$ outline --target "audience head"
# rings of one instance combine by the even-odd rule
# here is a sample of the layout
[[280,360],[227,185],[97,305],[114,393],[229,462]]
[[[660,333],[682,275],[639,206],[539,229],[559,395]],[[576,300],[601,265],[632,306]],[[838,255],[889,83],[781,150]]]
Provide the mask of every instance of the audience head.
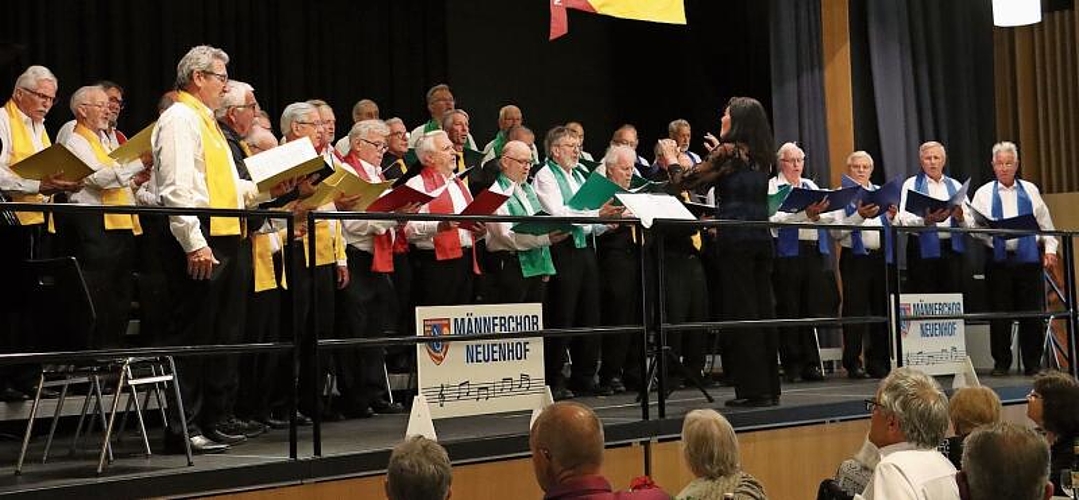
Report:
[[78,123],[97,133],[108,129],[109,125],[108,97],[103,88],[97,85],[83,86],[71,95],[70,102],[70,108]]
[[123,101],[124,89],[118,84],[108,80],[102,80],[96,83],[105,90],[109,100],[109,126],[114,129],[117,124],[119,115],[124,106],[124,99]]
[[408,145],[409,133],[403,121],[397,117],[392,117],[385,122],[389,128],[388,141],[389,146],[388,151],[393,155],[397,157],[402,157],[408,152]]
[[336,122],[335,115],[331,106],[326,101],[319,99],[313,99],[306,102],[317,107],[321,121],[323,122],[323,144],[331,145],[335,137],[335,126]]
[[443,116],[441,122],[441,129],[447,132],[449,138],[454,145],[456,149],[460,150],[468,143],[469,127],[469,117],[468,113],[460,109],[453,109],[446,112]]
[[691,126],[687,120],[683,119],[677,119],[668,124],[668,137],[676,142],[680,151],[684,152],[688,151],[690,144],[692,135]]
[[258,109],[258,104],[254,95],[254,87],[244,82],[231,80],[227,91],[222,98],[220,106],[215,112],[216,118],[224,123],[235,132],[241,136],[245,136],[254,124]]
[[1001,420],[1001,401],[995,392],[987,386],[960,388],[952,394],[949,403],[949,414],[953,429],[957,436],[965,436],[975,429],[984,425],[995,424]]
[[498,122],[499,130],[504,132],[515,126],[521,125],[523,120],[522,113],[519,107],[515,105],[506,105],[501,108],[499,112]]
[[1016,178],[1020,164],[1018,150],[1016,145],[1009,141],[1003,141],[994,145],[992,149],[992,164],[994,175],[999,183],[1008,187],[1012,186]]
[[874,168],[874,164],[872,156],[867,152],[859,150],[851,153],[846,160],[847,172],[847,176],[864,186],[869,186],[871,175]]
[[543,490],[547,491],[568,479],[585,475],[599,474],[603,460],[604,436],[602,427],[598,418],[590,408],[579,403],[562,401],[555,403],[545,408],[531,428],[529,442],[533,466],[537,481]]
[[937,382],[931,377],[919,371],[904,367],[892,371],[886,378],[882,380],[873,403],[869,435],[869,440],[879,448],[902,442],[908,442],[919,449],[932,449],[938,446],[944,437],[948,426],[948,400]]
[[455,97],[447,84],[438,84],[428,90],[426,97],[427,107],[432,119],[440,120],[446,112],[455,108]]
[[303,137],[308,137],[316,151],[321,151],[324,144],[324,125],[317,107],[309,103],[303,102],[295,102],[287,106],[282,113],[280,122],[281,130],[287,142]]
[[517,183],[525,182],[532,164],[531,151],[529,146],[522,142],[514,140],[511,140],[504,145],[499,162],[501,172],[508,178]]
[[632,124],[624,124],[617,129],[613,134],[610,143],[611,146],[621,145],[631,147],[635,152],[639,144],[637,129]]
[[271,131],[255,124],[244,139],[244,141],[251,150],[253,154],[272,149],[278,145],[278,142]]
[[634,171],[634,165],[637,158],[637,154],[632,148],[622,145],[616,145],[609,147],[602,162],[604,168],[605,174],[611,181],[625,189],[629,187]]
[[349,134],[350,154],[354,154],[359,158],[373,166],[380,166],[383,156],[388,147],[387,138],[390,132],[389,128],[382,120],[373,119],[360,121],[353,126]]
[[27,116],[35,123],[42,123],[46,115],[55,103],[58,89],[58,80],[52,72],[44,66],[35,65],[27,68],[16,80],[12,95],[12,99],[21,112]]
[[1028,417],[1046,431],[1056,437],[1079,437],[1079,383],[1068,373],[1053,370],[1041,373],[1035,377],[1032,390],[1027,398],[1028,405],[1027,410]]
[[780,172],[788,182],[793,185],[797,185],[800,181],[804,170],[805,158],[805,153],[796,143],[790,142],[786,142],[781,146],[776,154],[777,164]]
[[387,468],[385,487],[388,500],[445,500],[450,498],[452,478],[451,464],[446,450],[436,442],[421,436],[412,436],[396,446],[392,451]]
[[182,57],[177,66],[176,89],[189,92],[212,110],[217,109],[228,86],[229,79],[226,67],[229,61],[229,57],[223,50],[206,45],[201,45],[192,48]]
[[751,158],[756,164],[758,169],[768,170],[772,162],[772,155],[775,150],[773,136],[767,115],[763,107],[757,100],[747,97],[733,97],[728,102],[721,121],[721,130],[720,137],[721,141],[733,143],[744,143],[749,149]]
[[169,90],[163,94],[160,98],[158,103],[157,108],[159,115],[174,104],[176,102],[178,93],[176,90]]
[[379,119],[379,107],[373,100],[367,99],[362,99],[353,106],[351,113],[353,123],[357,123],[361,121],[373,119]]
[[545,138],[545,150],[547,157],[559,165],[565,168],[573,168],[578,162],[581,149],[579,136],[566,127],[561,126],[557,126],[549,130]]
[[993,500],[998,499],[1021,500],[1041,500],[1050,498],[1053,493],[1052,485],[1049,481],[1050,453],[1047,441],[1032,429],[1011,422],[999,422],[976,429],[965,439],[961,471],[956,475],[961,497],[965,500]]
[[445,174],[449,174],[454,170],[455,162],[454,146],[445,131],[439,130],[435,130],[424,134],[420,139],[416,147],[416,154],[421,163],[426,167],[434,168]]
[[700,409],[689,412],[685,417],[681,434],[683,458],[695,476],[700,478],[715,479],[729,476],[739,471],[739,445],[734,431],[730,423],[724,416],[712,409]]
[[919,148],[919,158],[921,169],[926,175],[934,180],[938,181],[942,178],[947,159],[946,151],[943,145],[936,141],[929,141],[922,144]]

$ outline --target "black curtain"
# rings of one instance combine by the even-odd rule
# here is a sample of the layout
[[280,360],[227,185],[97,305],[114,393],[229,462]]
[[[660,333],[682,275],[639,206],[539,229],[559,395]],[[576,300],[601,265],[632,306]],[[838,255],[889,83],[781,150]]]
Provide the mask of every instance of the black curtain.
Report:
[[923,141],[936,140],[944,144],[948,153],[947,174],[958,179],[972,178],[972,184],[977,185],[992,176],[988,163],[991,147],[995,141],[993,50],[991,6],[989,2],[969,0],[943,2],[932,0],[910,0],[903,2],[880,0],[851,0],[850,17],[856,147],[870,152],[876,160],[875,180],[881,181],[891,177],[912,175],[919,170],[918,147]]
[[844,166],[829,166],[828,133],[824,94],[823,67],[823,53],[820,2],[815,0],[772,0],[771,45],[772,91],[774,106],[773,114],[777,147],[785,142],[797,142],[806,154],[806,166],[803,176],[812,179],[825,189],[830,185],[830,169]]
[[383,117],[400,116],[411,126],[427,120],[424,92],[434,83],[448,82],[454,89],[458,106],[470,112],[473,135],[481,146],[495,134],[498,107],[510,102],[519,104],[540,141],[548,127],[573,119],[585,123],[588,150],[601,155],[615,127],[630,122],[640,129],[641,153],[647,157],[671,120],[684,117],[694,125],[694,150],[702,153],[701,138],[706,131],[717,132],[723,105],[733,94],[756,97],[769,108],[768,2],[686,0],[688,27],[616,19],[571,10],[569,35],[553,42],[547,42],[548,4],[547,0],[388,0],[287,2],[280,0],[194,0],[182,3],[121,0],[42,0],[9,4],[0,22],[0,40],[24,46],[22,54],[0,71],[0,95],[7,96],[16,76],[29,64],[44,64],[60,77],[60,100],[46,121],[51,132],[71,117],[66,100],[77,87],[105,78],[125,86],[127,104],[119,128],[131,134],[155,118],[156,99],[174,82],[176,62],[192,46],[204,43],[223,48],[231,57],[229,75],[253,85],[260,102],[275,122],[286,103],[318,97],[327,100],[337,112],[339,137],[348,132],[351,106],[362,97],[373,98],[380,106]]

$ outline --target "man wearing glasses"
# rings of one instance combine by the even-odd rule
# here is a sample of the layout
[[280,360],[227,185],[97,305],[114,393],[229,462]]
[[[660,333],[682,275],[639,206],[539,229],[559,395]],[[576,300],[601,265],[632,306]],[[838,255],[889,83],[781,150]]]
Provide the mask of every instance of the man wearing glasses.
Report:
[[[45,203],[52,194],[78,191],[82,186],[81,182],[63,181],[61,172],[39,181],[23,178],[12,171],[10,167],[51,145],[43,120],[55,102],[58,85],[57,79],[50,70],[42,66],[31,66],[17,78],[11,98],[0,113],[0,195],[14,202]],[[40,212],[18,212],[0,217],[0,271],[0,275],[9,277],[18,275],[24,259],[49,257],[48,234],[45,230],[45,215]],[[10,283],[0,288],[0,329],[0,342],[9,347],[29,348],[28,341],[17,334],[12,325],[20,322],[20,303],[24,294]],[[20,400],[28,398],[21,389],[31,389],[33,375],[20,368],[0,367],[0,400]]]
[[[447,84],[438,84],[427,91],[426,98],[427,106],[430,116],[429,120],[411,131],[409,141],[409,148],[417,148],[419,141],[426,133],[442,129],[442,120],[447,112],[455,109],[456,102],[452,92]],[[478,150],[473,137],[468,133],[467,147],[473,150]]]
[[880,451],[880,459],[863,493],[854,498],[874,499],[903,498],[926,500],[947,500],[960,498],[955,480],[956,469],[946,457],[937,450],[949,425],[948,400],[936,381],[924,373],[908,368],[898,368],[882,380],[875,398],[866,401],[866,409],[871,412],[869,439]]
[[[118,119],[120,111],[124,108],[123,89],[117,83],[107,80],[101,80],[92,85],[102,87],[106,93],[108,100],[107,112],[108,128],[105,134],[107,140],[114,149],[125,143],[127,139],[126,135],[117,129]],[[74,130],[76,123],[74,119],[64,124],[58,131],[56,135],[56,142],[66,144],[67,139]]]

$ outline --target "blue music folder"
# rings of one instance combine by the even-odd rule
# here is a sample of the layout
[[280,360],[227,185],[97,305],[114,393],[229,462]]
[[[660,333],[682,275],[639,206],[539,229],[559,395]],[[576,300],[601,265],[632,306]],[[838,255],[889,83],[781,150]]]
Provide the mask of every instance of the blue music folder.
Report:
[[[1037,231],[1041,228],[1036,218],[1033,214],[1026,214],[1008,218],[998,219],[993,219],[983,214],[972,206],[968,204],[970,210],[978,227],[984,227],[992,229],[1017,230]],[[1006,239],[1012,239],[1021,237],[1024,235],[1012,234],[1000,235]]]
[[855,185],[835,190],[817,190],[793,187],[778,211],[793,213],[801,212],[808,206],[819,202],[824,199],[828,199],[828,205],[821,213],[829,212],[844,208],[857,198],[863,190],[860,186]]
[[907,189],[907,194],[906,205],[903,210],[918,216],[924,216],[926,213],[946,209],[950,210],[963,203],[966,199],[970,183],[970,179],[968,179],[955,194],[948,199],[938,199],[911,189]]

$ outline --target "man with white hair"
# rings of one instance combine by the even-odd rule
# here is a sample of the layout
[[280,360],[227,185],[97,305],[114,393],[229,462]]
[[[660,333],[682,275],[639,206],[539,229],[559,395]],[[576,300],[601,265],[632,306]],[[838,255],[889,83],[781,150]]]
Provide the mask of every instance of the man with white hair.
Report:
[[340,160],[339,155],[333,146],[336,132],[336,120],[334,112],[331,106],[325,101],[321,99],[311,99],[306,102],[317,107],[323,125],[322,134],[323,147],[318,151],[325,157],[327,163],[332,165],[335,160]]
[[[123,95],[124,89],[118,84],[108,80],[102,80],[95,83],[94,86],[98,86],[104,89],[108,97],[108,118],[109,126],[104,136],[110,144],[112,148],[117,148],[128,140],[126,135],[117,129],[119,113],[123,109],[124,105]],[[58,131],[56,135],[56,142],[61,143],[66,143],[68,137],[74,130],[76,120],[73,119],[64,124]]]
[[[65,214],[57,218],[61,223],[61,240],[66,242],[66,248],[79,262],[95,309],[96,319],[88,348],[120,347],[126,330],[132,296],[135,235],[142,233],[139,216],[123,214]],[[138,160],[121,165],[108,155],[114,148],[108,136],[109,120],[108,96],[103,88],[97,85],[81,87],[71,97],[70,106],[77,122],[63,143],[77,157],[96,172],[84,179],[85,187],[70,196],[72,202],[93,205],[135,206],[134,191],[149,180],[149,170]]]
[[[214,113],[228,88],[227,54],[219,49],[204,45],[192,48],[177,64],[176,102],[162,113],[153,131],[152,143],[157,191],[164,206],[240,209],[266,201],[291,189],[294,184],[288,181],[266,193],[260,193],[254,184],[239,177],[226,139],[216,124]],[[170,228],[175,240],[171,255],[160,255],[173,292],[173,322],[165,338],[173,345],[211,345],[235,342],[242,338],[241,325],[245,296],[238,256],[243,232],[242,221],[236,217],[201,217],[185,215],[170,217]],[[216,427],[226,416],[227,382],[224,375],[224,363],[209,357],[185,357],[178,361],[186,415],[181,416],[173,409],[166,435],[166,451],[175,453],[184,451],[185,445],[181,440],[179,418],[187,418],[192,451],[205,453],[225,451],[227,444],[244,442],[245,436],[224,433]]]
[[498,121],[498,131],[493,139],[487,143],[482,151],[483,155],[483,163],[501,156],[503,146],[508,142],[507,133],[513,127],[522,125],[523,121],[521,110],[518,106],[510,104],[502,107],[499,112]]
[[[776,245],[773,273],[773,280],[776,297],[776,314],[778,318],[824,317],[829,315],[829,301],[837,292],[827,289],[826,262],[831,253],[830,233],[823,229],[800,229],[788,228],[771,229]],[[812,327],[791,327],[780,332],[780,354],[787,382],[793,382],[802,379],[808,381],[822,381],[823,377],[817,341]],[[805,152],[793,142],[781,145],[776,155],[779,174],[770,180],[768,194],[774,194],[784,186],[815,190],[820,189],[813,181],[802,177],[805,164]],[[795,213],[777,212],[768,218],[773,222],[801,222],[834,223],[839,215],[838,211],[821,213],[829,205],[826,199]]]
[[867,500],[884,499],[950,500],[960,498],[955,478],[956,469],[947,458],[937,450],[949,426],[948,400],[935,379],[919,371],[904,367],[892,371],[881,383],[874,399],[866,400],[867,410],[871,412],[869,439],[880,451],[881,457],[863,493],[854,497]]
[[384,176],[388,179],[396,179],[406,174],[413,165],[409,165],[406,159],[409,151],[409,138],[408,131],[403,121],[398,117],[393,117],[385,121],[390,130],[387,140],[387,149],[383,157],[381,165]]
[[692,137],[692,131],[690,123],[684,119],[676,119],[668,124],[668,138],[676,142],[679,151],[687,156],[694,165],[702,161],[700,156],[689,150]]
[[[43,120],[56,100],[58,82],[52,72],[43,66],[30,66],[16,80],[11,98],[0,113],[0,194],[14,202],[45,203],[51,195],[62,192],[73,192],[82,188],[81,182],[64,182],[61,172],[40,181],[24,178],[13,172],[12,166],[51,145]],[[0,217],[0,253],[0,275],[9,277],[20,275],[23,261],[27,259],[49,257],[48,233],[44,229],[45,215],[40,212],[18,212]],[[0,338],[6,346],[26,346],[28,339],[18,336],[12,326],[20,322],[20,305],[25,295],[13,286],[0,287],[0,311],[5,312],[0,319]],[[30,389],[30,383],[12,380],[18,378],[30,379],[34,376],[17,367],[3,367],[0,372],[0,400],[20,400],[28,398],[20,389]]]

